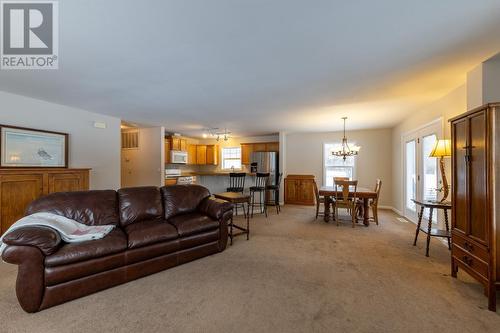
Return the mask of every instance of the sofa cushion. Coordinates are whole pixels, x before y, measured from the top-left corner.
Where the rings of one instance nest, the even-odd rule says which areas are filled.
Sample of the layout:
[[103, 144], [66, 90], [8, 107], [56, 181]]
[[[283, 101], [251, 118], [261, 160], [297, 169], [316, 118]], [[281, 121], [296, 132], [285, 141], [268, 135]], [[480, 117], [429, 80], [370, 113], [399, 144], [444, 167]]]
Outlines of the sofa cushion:
[[136, 248], [160, 242], [171, 240], [178, 238], [178, 234], [176, 228], [162, 219], [156, 219], [154, 220], [149, 220], [138, 223], [131, 224], [125, 227], [125, 231], [128, 236], [128, 248]]
[[160, 189], [153, 186], [146, 186], [142, 187], [125, 188], [118, 190], [118, 195], [120, 215], [120, 224], [123, 226], [136, 222], [158, 218], [162, 216], [163, 210]]
[[32, 202], [27, 209], [27, 215], [33, 214], [39, 212], [49, 212], [66, 217], [87, 225], [117, 225], [119, 221], [117, 193], [112, 190], [94, 190], [92, 191], [60, 192], [53, 193], [42, 197]]
[[184, 214], [196, 211], [197, 208], [201, 201], [210, 195], [208, 189], [199, 185], [172, 185], [174, 186], [162, 187], [161, 190], [164, 206], [164, 216], [167, 220], [179, 214]]
[[76, 243], [66, 243], [55, 253], [45, 258], [45, 265], [48, 267], [53, 267], [101, 257], [120, 252], [126, 250], [127, 246], [127, 239], [125, 233], [120, 229], [116, 228], [103, 238], [101, 239]]
[[200, 213], [194, 212], [196, 213], [189, 213], [175, 216], [169, 219], [168, 222], [175, 226], [180, 236], [183, 237], [219, 228], [219, 221], [214, 220], [207, 216]]

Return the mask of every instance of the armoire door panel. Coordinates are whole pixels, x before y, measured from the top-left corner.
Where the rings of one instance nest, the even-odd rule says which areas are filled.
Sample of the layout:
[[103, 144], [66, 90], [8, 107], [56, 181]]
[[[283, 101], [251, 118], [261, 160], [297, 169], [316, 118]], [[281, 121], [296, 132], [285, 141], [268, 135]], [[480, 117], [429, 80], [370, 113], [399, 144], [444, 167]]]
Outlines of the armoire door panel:
[[487, 242], [487, 211], [488, 207], [487, 200], [487, 172], [486, 149], [486, 113], [482, 112], [471, 117], [470, 120], [470, 180], [469, 192], [470, 198], [470, 236], [486, 244]]
[[87, 187], [84, 183], [85, 183], [84, 174], [80, 173], [58, 173], [54, 174], [49, 174], [49, 193], [60, 192], [65, 192], [76, 191], [81, 190]]
[[0, 176], [0, 234], [4, 232], [16, 221], [25, 215], [26, 208], [32, 201], [43, 195], [43, 174], [33, 174], [31, 175], [6, 175]]
[[454, 137], [453, 146], [453, 159], [455, 172], [453, 178], [453, 186], [455, 187], [454, 196], [455, 215], [453, 217], [453, 227], [465, 233], [468, 233], [468, 225], [467, 192], [467, 163], [466, 159], [467, 151], [467, 140], [468, 132], [467, 119], [454, 123], [452, 128]]

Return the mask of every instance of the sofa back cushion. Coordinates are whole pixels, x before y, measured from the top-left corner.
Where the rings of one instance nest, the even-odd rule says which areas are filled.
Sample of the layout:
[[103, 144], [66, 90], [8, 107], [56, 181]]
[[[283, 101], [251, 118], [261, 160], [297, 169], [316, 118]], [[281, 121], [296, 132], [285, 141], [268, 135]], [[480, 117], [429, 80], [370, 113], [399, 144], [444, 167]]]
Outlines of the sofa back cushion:
[[208, 189], [199, 185], [174, 185], [172, 186], [166, 186], [161, 188], [161, 190], [164, 206], [164, 216], [166, 220], [177, 215], [196, 211], [197, 208], [201, 201], [211, 195]]
[[146, 186], [144, 187], [139, 187], [125, 188], [118, 190], [118, 194], [120, 217], [120, 225], [125, 226], [133, 223], [162, 217], [163, 213], [163, 209], [160, 190], [156, 187], [152, 186]]
[[112, 190], [93, 190], [91, 191], [63, 192], [53, 193], [42, 197], [34, 201], [28, 206], [27, 211], [28, 215], [40, 212], [48, 212], [66, 217], [87, 225], [118, 225], [119, 221], [117, 193]]

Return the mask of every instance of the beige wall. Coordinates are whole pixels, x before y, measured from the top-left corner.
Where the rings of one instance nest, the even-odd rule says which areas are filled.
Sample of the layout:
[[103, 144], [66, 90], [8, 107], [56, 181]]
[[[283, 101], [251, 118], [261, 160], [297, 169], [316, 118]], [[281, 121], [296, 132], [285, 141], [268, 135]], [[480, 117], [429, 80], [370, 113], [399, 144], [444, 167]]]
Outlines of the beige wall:
[[[120, 187], [120, 119], [85, 111], [83, 110], [4, 92], [0, 92], [0, 124], [69, 133], [69, 167], [84, 167], [92, 168], [90, 179], [90, 188], [95, 189], [116, 189]], [[96, 121], [106, 123], [107, 128], [99, 129], [92, 126]]]
[[483, 104], [483, 64], [480, 64], [473, 69], [467, 73], [466, 91], [467, 97], [466, 96], [467, 102], [467, 109], [469, 110], [479, 106]]
[[144, 186], [164, 186], [164, 127], [153, 127], [151, 128], [139, 128], [139, 149], [122, 149], [121, 152], [122, 161], [121, 176], [122, 187]]
[[[391, 129], [378, 129], [374, 130], [348, 131], [347, 135], [349, 139], [362, 147], [356, 159], [356, 177], [359, 181], [359, 186], [372, 188], [375, 184], [375, 180], [379, 178], [383, 181], [383, 185], [381, 193], [380, 205], [387, 206], [392, 206], [392, 153], [391, 148], [392, 142]], [[286, 135], [285, 140], [285, 174], [310, 174], [314, 175], [320, 184], [323, 180], [323, 144], [331, 142], [340, 142], [342, 138], [342, 132], [328, 132], [324, 133], [291, 133]]]
[[500, 102], [500, 57], [495, 57], [483, 63], [483, 104], [496, 102]]
[[[447, 119], [467, 111], [467, 91], [465, 83], [442, 98], [424, 108], [419, 110], [397, 126], [393, 128], [392, 135], [392, 148], [393, 154], [392, 159], [393, 181], [393, 207], [400, 213], [402, 213], [403, 207], [403, 176], [402, 143], [402, 137], [404, 134], [417, 129], [441, 117], [442, 121], [444, 137], [450, 139], [450, 126]], [[448, 179], [451, 179], [449, 175], [450, 165], [449, 159], [445, 159], [447, 166]]]

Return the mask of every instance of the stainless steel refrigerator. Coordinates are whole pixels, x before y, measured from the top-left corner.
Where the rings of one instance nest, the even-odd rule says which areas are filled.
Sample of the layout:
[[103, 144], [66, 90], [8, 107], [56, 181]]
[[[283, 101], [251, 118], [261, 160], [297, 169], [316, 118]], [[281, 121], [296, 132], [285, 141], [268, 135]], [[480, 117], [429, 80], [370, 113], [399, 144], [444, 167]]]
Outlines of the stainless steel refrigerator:
[[279, 168], [279, 161], [277, 152], [253, 152], [251, 160], [251, 172], [270, 173], [269, 184], [267, 185], [276, 185], [278, 180]]

